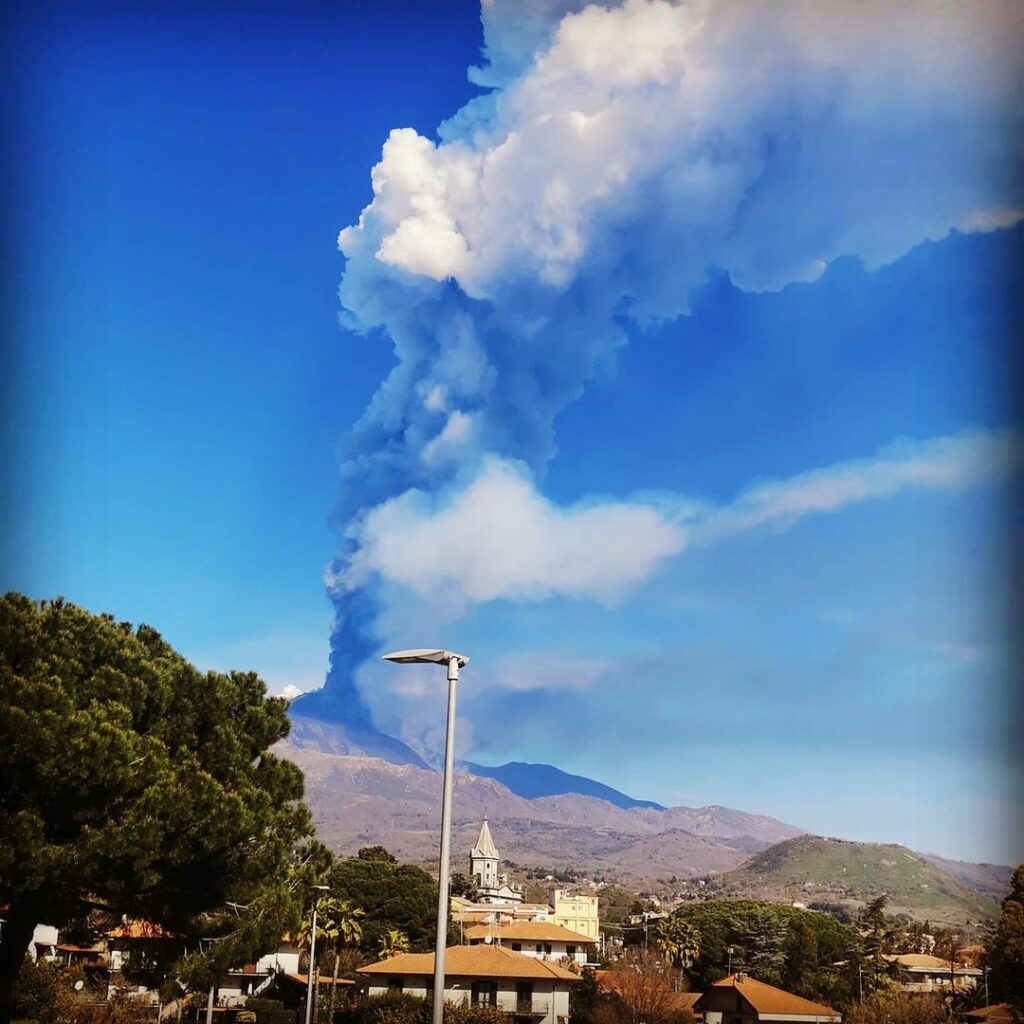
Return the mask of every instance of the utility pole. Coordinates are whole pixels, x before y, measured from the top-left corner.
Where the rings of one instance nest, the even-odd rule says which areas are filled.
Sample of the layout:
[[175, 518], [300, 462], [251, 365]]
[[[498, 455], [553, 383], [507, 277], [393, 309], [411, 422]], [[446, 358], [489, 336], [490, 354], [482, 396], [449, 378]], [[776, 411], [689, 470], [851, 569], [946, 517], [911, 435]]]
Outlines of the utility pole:
[[317, 906], [320, 893], [330, 890], [327, 885], [315, 885], [311, 887], [314, 891], [313, 898], [310, 947], [310, 961], [308, 969], [305, 1024], [310, 1024], [315, 1001], [314, 984], [314, 973], [316, 965], [315, 955], [317, 923]]

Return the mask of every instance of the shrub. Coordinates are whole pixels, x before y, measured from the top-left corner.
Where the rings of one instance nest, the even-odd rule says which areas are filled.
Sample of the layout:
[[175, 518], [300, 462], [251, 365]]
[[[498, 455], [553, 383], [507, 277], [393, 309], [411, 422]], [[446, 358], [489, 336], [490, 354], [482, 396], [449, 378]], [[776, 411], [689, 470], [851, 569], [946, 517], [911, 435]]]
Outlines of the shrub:
[[249, 998], [245, 1004], [245, 1011], [254, 1013], [257, 1024], [296, 1024], [297, 1016], [294, 1010], [286, 1009], [280, 1001], [271, 999], [257, 998]]

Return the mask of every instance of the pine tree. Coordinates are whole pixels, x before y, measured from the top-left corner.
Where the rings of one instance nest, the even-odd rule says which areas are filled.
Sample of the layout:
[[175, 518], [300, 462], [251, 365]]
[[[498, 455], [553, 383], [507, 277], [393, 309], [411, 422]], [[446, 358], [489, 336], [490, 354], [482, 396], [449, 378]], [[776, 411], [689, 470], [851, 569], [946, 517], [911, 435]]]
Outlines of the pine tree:
[[264, 684], [253, 672], [200, 673], [151, 629], [95, 615], [62, 600], [36, 602], [12, 592], [0, 599], [0, 835], [0, 901], [10, 905], [0, 941], [0, 1024], [10, 1020], [12, 985], [36, 923], [62, 927], [94, 910], [157, 922], [191, 948], [205, 935], [228, 958], [276, 933], [294, 906], [296, 845], [312, 831], [309, 811], [301, 801], [303, 782], [299, 769], [267, 751], [289, 731], [285, 700], [267, 698]]

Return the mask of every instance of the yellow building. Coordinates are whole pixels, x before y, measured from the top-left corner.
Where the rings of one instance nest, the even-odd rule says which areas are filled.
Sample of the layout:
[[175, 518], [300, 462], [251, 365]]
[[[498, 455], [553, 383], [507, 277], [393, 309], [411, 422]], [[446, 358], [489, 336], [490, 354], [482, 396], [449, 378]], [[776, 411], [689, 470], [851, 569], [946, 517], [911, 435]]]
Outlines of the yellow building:
[[594, 895], [573, 893], [569, 890], [554, 890], [550, 897], [552, 912], [551, 919], [553, 923], [576, 933], [586, 936], [595, 942], [599, 941], [599, 922], [598, 897]]

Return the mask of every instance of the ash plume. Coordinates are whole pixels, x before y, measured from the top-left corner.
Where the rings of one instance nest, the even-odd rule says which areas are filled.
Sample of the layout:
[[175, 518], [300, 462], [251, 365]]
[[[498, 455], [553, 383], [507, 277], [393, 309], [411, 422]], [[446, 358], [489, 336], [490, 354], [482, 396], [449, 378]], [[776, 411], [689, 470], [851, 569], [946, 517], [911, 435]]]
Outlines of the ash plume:
[[[745, 291], [763, 291], [816, 279], [837, 256], [856, 255], [870, 268], [892, 261], [926, 238], [1005, 227], [1021, 219], [1021, 48], [1024, 7], [1015, 2], [822, 4], [814, 0], [773, 3], [643, 0], [588, 5], [557, 0], [484, 0], [484, 59], [469, 78], [489, 90], [452, 115], [431, 140], [408, 128], [393, 129], [372, 172], [374, 199], [338, 238], [347, 261], [339, 290], [345, 327], [391, 344], [398, 362], [343, 445], [337, 518], [344, 541], [326, 576], [336, 615], [326, 687], [295, 702], [297, 712], [373, 731], [373, 719], [355, 683], [355, 669], [378, 651], [377, 619], [387, 595], [366, 550], [366, 524], [394, 500], [449, 506], [490, 474], [520, 482], [507, 500], [539, 501], [544, 468], [556, 454], [555, 419], [637, 329], [688, 313], [689, 295], [715, 267]], [[597, 597], [632, 584], [615, 576], [628, 551], [594, 566], [587, 584]], [[652, 508], [668, 531], [680, 515]], [[540, 599], [530, 588], [527, 578], [517, 599]]]

